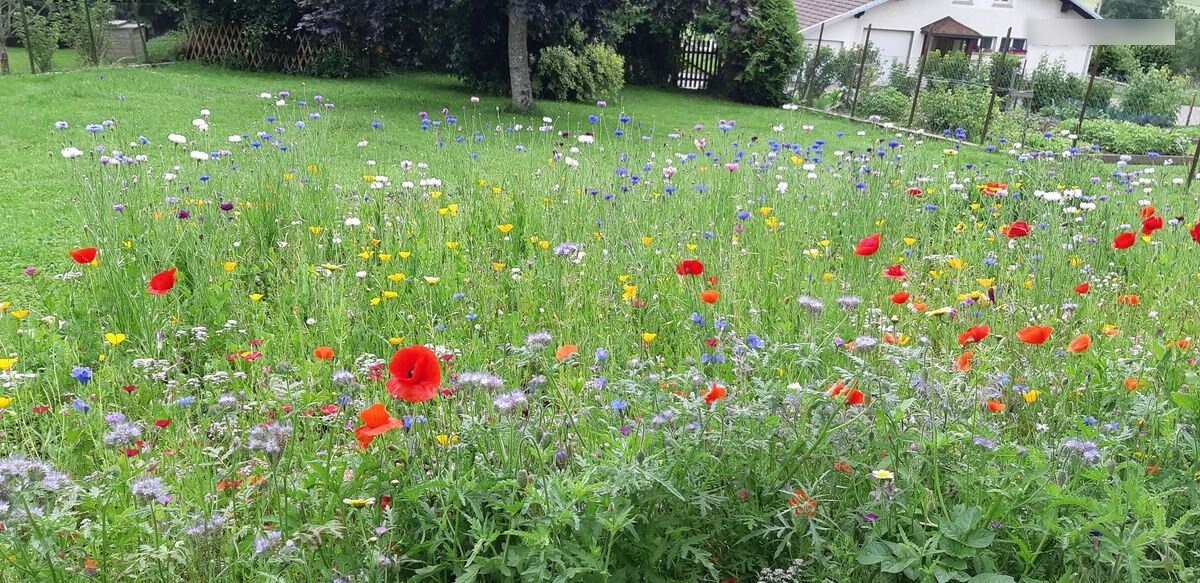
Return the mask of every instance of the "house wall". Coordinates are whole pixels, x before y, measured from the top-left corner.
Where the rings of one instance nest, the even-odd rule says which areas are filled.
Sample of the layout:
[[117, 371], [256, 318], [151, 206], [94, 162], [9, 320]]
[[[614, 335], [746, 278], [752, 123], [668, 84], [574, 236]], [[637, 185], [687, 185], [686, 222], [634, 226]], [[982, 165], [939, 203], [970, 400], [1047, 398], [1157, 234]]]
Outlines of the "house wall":
[[[1026, 38], [1026, 20], [1050, 18], [1082, 19], [1082, 16], [1072, 10], [1062, 12], [1059, 0], [894, 0], [871, 9], [858, 18], [851, 17], [825, 26], [822, 44], [850, 46], [864, 43], [867, 25], [873, 25], [872, 43], [884, 50], [883, 61], [886, 66], [894, 58], [904, 61], [911, 67], [917, 65], [925, 38], [920, 31], [922, 27], [948, 16], [986, 36], [996, 37], [995, 48], [998, 54], [1000, 41], [1004, 37], [1008, 27], [1012, 26], [1012, 37], [1018, 39]], [[1042, 46], [1028, 45], [1025, 57], [1030, 71], [1035, 68], [1044, 54], [1051, 61], [1062, 58], [1067, 71], [1079, 75], [1086, 75], [1089, 50], [1088, 46]], [[807, 44], [816, 44], [819, 25], [802, 32]], [[901, 31], [912, 31], [912, 40], [907, 52], [902, 51]], [[876, 42], [876, 32], [880, 29], [885, 30], [882, 42]]]

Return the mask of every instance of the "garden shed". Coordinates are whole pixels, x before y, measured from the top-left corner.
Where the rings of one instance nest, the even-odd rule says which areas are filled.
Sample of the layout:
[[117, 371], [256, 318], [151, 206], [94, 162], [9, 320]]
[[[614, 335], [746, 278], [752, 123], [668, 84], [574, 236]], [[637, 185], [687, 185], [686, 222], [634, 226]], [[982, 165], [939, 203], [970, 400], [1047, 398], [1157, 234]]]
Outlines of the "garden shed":
[[123, 20], [113, 20], [108, 23], [107, 32], [110, 42], [107, 58], [114, 61], [137, 59], [144, 54], [145, 46], [144, 27], [139, 23]]

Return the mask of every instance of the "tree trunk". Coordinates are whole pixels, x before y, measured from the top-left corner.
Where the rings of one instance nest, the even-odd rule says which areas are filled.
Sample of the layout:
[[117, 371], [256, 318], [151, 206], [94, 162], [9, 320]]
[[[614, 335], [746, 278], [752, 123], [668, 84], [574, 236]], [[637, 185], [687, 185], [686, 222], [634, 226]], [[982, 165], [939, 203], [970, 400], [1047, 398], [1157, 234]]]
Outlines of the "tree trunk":
[[9, 57], [3, 38], [0, 38], [0, 75], [8, 75], [11, 73]]
[[522, 8], [522, 0], [508, 0], [508, 55], [510, 79], [510, 86], [513, 107], [518, 110], [525, 111], [532, 109], [534, 103], [532, 94], [531, 77], [527, 40], [528, 26], [528, 16]]

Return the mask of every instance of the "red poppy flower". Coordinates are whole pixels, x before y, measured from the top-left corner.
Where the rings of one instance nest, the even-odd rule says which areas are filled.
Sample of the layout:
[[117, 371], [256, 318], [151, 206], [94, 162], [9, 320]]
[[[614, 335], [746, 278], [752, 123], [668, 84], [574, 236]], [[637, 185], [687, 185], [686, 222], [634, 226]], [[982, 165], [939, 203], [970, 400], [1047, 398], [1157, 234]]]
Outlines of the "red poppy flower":
[[864, 404], [865, 396], [858, 388], [852, 388], [846, 393], [847, 403], [850, 406], [860, 406]]
[[155, 426], [161, 429], [164, 429], [170, 426], [172, 420], [168, 419], [159, 419], [154, 422]]
[[321, 413], [327, 415], [333, 415], [338, 413], [340, 409], [337, 404], [327, 404], [320, 407]]
[[68, 253], [75, 262], [79, 264], [88, 264], [95, 260], [98, 253], [98, 249], [94, 247], [87, 247], [68, 251]]
[[363, 425], [355, 429], [355, 435], [361, 447], [366, 448], [373, 440], [377, 436], [391, 430], [403, 427], [403, 422], [399, 419], [390, 416], [382, 403], [376, 403], [357, 415], [363, 421]]
[[719, 292], [715, 290], [707, 290], [702, 292], [699, 297], [701, 301], [710, 304], [717, 302], [720, 296]]
[[907, 273], [899, 264], [895, 265], [892, 265], [886, 268], [882, 272], [883, 277], [902, 280], [906, 277]]
[[1151, 216], [1144, 219], [1141, 226], [1141, 233], [1144, 235], [1151, 235], [1156, 230], [1163, 228], [1163, 219], [1159, 216]]
[[176, 282], [176, 268], [172, 267], [164, 271], [155, 274], [149, 281], [147, 292], [154, 295], [164, 295], [173, 288]]
[[979, 342], [986, 338], [990, 333], [990, 327], [985, 324], [981, 324], [969, 328], [958, 336], [958, 343], [963, 346], [973, 343]]
[[1005, 404], [998, 400], [994, 399], [988, 399], [986, 402], [987, 409], [991, 412], [1002, 412], [1006, 408]]
[[868, 256], [872, 255], [878, 251], [880, 244], [880, 233], [874, 233], [861, 239], [855, 247], [854, 254], [860, 256]]
[[1123, 232], [1114, 237], [1112, 244], [1113, 249], [1125, 249], [1131, 247], [1135, 242], [1135, 233], [1128, 231], [1127, 232]]
[[1067, 351], [1073, 353], [1081, 353], [1085, 351], [1090, 347], [1091, 341], [1091, 337], [1086, 334], [1081, 334], [1071, 341], [1068, 346]]
[[956, 369], [961, 372], [968, 372], [971, 368], [971, 362], [974, 356], [974, 354], [971, 350], [966, 351], [956, 359]]
[[707, 281], [710, 286], [714, 286], [718, 285], [719, 281], [718, 277], [714, 275], [707, 278]]
[[1149, 218], [1156, 213], [1156, 208], [1152, 205], [1147, 205], [1139, 208], [1139, 214], [1140, 218], [1145, 219]]
[[437, 356], [429, 349], [420, 345], [414, 345], [398, 350], [389, 363], [389, 370], [392, 377], [386, 384], [387, 391], [395, 397], [410, 402], [422, 402], [434, 398], [441, 381], [440, 370]]
[[1044, 325], [1033, 325], [1022, 329], [1017, 332], [1018, 339], [1029, 344], [1042, 344], [1049, 338], [1053, 330], [1052, 327]]
[[688, 259], [679, 262], [676, 266], [676, 273], [681, 276], [692, 275], [701, 275], [703, 272], [703, 265], [700, 261], [692, 259]]
[[1023, 221], [1016, 221], [1004, 226], [1001, 230], [1004, 235], [1010, 238], [1015, 238], [1027, 236], [1030, 231], [1029, 225]]
[[923, 194], [923, 190], [917, 187], [911, 187], [907, 190], [907, 194], [911, 196], [919, 196]]
[[1090, 289], [1090, 282], [1085, 282], [1081, 283], [1074, 287], [1074, 292], [1081, 294], [1087, 294]]
[[726, 389], [721, 385], [713, 382], [708, 391], [705, 392], [704, 397], [705, 402], [710, 405], [714, 402], [725, 397], [727, 393]]
[[334, 351], [331, 347], [325, 346], [319, 346], [314, 351], [314, 355], [317, 359], [326, 360], [334, 358]]
[[1140, 304], [1140, 297], [1136, 294], [1122, 294], [1117, 297], [1118, 302], [1127, 305], [1136, 306]]
[[578, 353], [578, 346], [571, 344], [566, 344], [561, 346], [556, 350], [555, 357], [559, 362], [565, 361], [570, 356]]
[[906, 303], [911, 296], [908, 292], [902, 291], [898, 291], [890, 296], [890, 301], [895, 304], [902, 304]]
[[1195, 242], [1200, 243], [1200, 222], [1198, 222], [1188, 233]]

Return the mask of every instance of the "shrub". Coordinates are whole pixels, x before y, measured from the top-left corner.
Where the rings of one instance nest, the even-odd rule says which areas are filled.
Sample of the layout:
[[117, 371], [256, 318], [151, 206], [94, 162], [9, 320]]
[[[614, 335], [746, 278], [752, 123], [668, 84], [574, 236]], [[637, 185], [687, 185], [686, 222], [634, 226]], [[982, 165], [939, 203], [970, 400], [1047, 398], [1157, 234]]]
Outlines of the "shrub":
[[[1189, 146], [1193, 143], [1184, 135], [1170, 130], [1147, 125], [1139, 125], [1124, 121], [1086, 119], [1083, 123], [1079, 133], [1081, 144], [1099, 144], [1104, 151], [1126, 154], [1143, 154], [1152, 151], [1167, 155], [1182, 155], [1189, 152]], [[1074, 129], [1072, 122], [1063, 122], [1064, 129]]]
[[1082, 81], [1077, 77], [1066, 72], [1062, 59], [1050, 64], [1044, 56], [1032, 76], [1033, 91], [1032, 106], [1035, 111], [1040, 111], [1060, 102], [1071, 99], [1082, 100], [1084, 89]]
[[947, 129], [962, 128], [966, 130], [968, 139], [980, 133], [990, 94], [988, 89], [965, 85], [951, 87], [944, 83], [935, 83], [929, 90], [922, 93], [918, 103], [918, 108], [923, 126], [927, 131], [940, 132]]
[[181, 58], [181, 45], [187, 40], [187, 35], [185, 32], [176, 30], [167, 32], [147, 41], [146, 52], [151, 63], [159, 63], [175, 61]]
[[806, 87], [810, 88], [808, 97], [810, 103], [822, 95], [834, 81], [835, 72], [831, 66], [835, 58], [835, 51], [830, 46], [816, 46], [802, 45], [801, 50], [800, 66], [797, 77], [797, 87], [801, 98]]
[[901, 92], [895, 88], [890, 86], [873, 92], [862, 99], [858, 109], [862, 115], [877, 115], [886, 120], [896, 122], [906, 118], [911, 104], [910, 95]]
[[1124, 81], [1139, 73], [1142, 69], [1140, 64], [1131, 47], [1127, 46], [1114, 45], [1104, 47], [1099, 57], [1098, 74]]
[[554, 46], [543, 49], [539, 54], [534, 65], [535, 91], [541, 96], [548, 97], [561, 101], [594, 101], [603, 97], [610, 97], [621, 90], [624, 84], [624, 59], [608, 46], [590, 43], [577, 52], [566, 46]]
[[1167, 68], [1155, 68], [1134, 76], [1131, 80], [1130, 86], [1122, 97], [1121, 104], [1122, 109], [1166, 116], [1175, 116], [1179, 105], [1183, 103], [1185, 90], [1181, 82], [1171, 74]]
[[112, 41], [107, 33], [106, 24], [115, 17], [115, 10], [110, 0], [70, 0], [61, 6], [59, 14], [63, 16], [63, 36], [67, 44], [78, 52], [83, 63], [87, 65], [97, 65], [106, 57]]
[[57, 24], [51, 21], [45, 16], [32, 8], [26, 7], [27, 26], [18, 26], [16, 32], [18, 38], [22, 44], [33, 56], [33, 62], [38, 71], [45, 72], [52, 70], [52, 59], [59, 40], [59, 30]]
[[[853, 98], [855, 85], [858, 80], [859, 71], [858, 64], [861, 57], [862, 46], [854, 46], [842, 50], [836, 54], [829, 64], [834, 81], [839, 89], [839, 104], [845, 108], [849, 108]], [[880, 72], [880, 50], [873, 45], [868, 48], [862, 72], [861, 87], [868, 88], [878, 79]]]
[[752, 4], [751, 16], [742, 24], [731, 18], [729, 25], [724, 28], [718, 38], [718, 45], [722, 58], [722, 70], [712, 88], [737, 101], [762, 105], [778, 105], [788, 101], [788, 85], [800, 65], [802, 40], [797, 30], [795, 9], [791, 0], [758, 0]]
[[915, 75], [911, 74], [908, 66], [898, 60], [894, 60], [890, 67], [888, 81], [889, 86], [904, 95], [911, 96], [915, 88], [916, 81]]
[[982, 80], [976, 66], [965, 52], [955, 51], [944, 53], [935, 50], [927, 54], [925, 76], [932, 79], [962, 82], [978, 82]]

